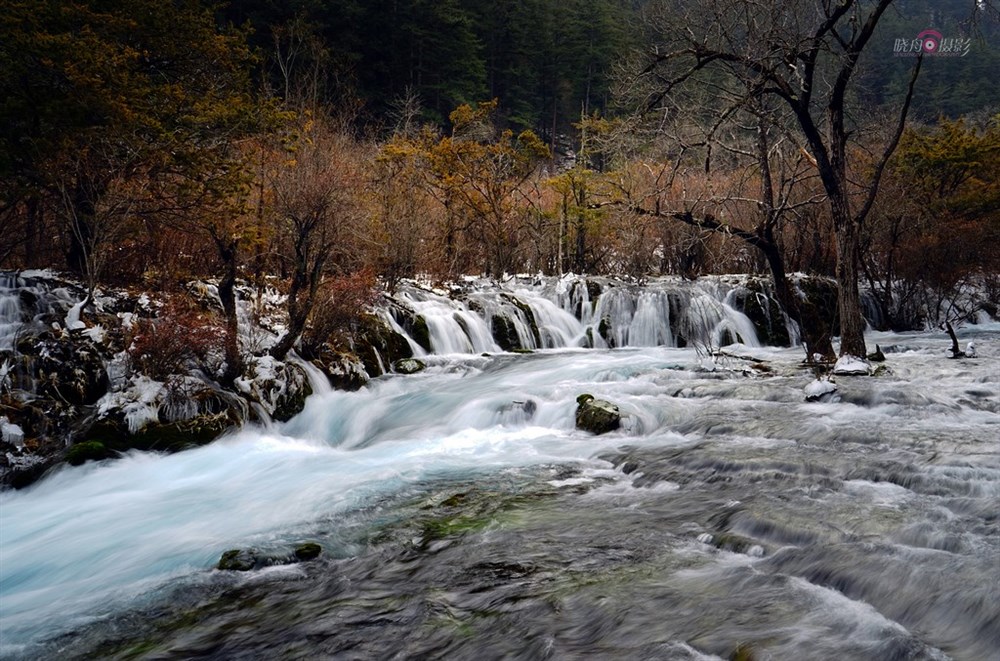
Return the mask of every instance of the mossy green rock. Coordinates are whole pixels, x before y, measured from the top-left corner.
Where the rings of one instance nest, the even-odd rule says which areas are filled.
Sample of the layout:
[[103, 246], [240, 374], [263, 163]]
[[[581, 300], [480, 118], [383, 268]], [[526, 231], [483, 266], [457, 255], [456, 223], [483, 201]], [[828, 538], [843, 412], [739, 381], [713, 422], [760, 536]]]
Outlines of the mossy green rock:
[[596, 399], [589, 395], [582, 395], [577, 398], [578, 405], [575, 419], [577, 428], [586, 431], [596, 434], [604, 434], [620, 428], [621, 415], [618, 406], [604, 400]]
[[88, 461], [99, 461], [110, 457], [114, 454], [100, 441], [86, 441], [70, 447], [66, 454], [66, 461], [73, 466], [78, 466]]
[[175, 452], [209, 443], [240, 422], [236, 413], [231, 411], [212, 414], [204, 414], [189, 420], [168, 423], [151, 422], [133, 435], [123, 420], [107, 418], [96, 422], [90, 431], [91, 435], [102, 437], [106, 446], [112, 450], [125, 451], [132, 449]]
[[422, 347], [426, 351], [430, 352], [432, 349], [430, 339], [430, 333], [426, 320], [423, 316], [418, 315], [413, 318], [412, 323], [404, 326], [414, 341]]
[[218, 570], [231, 571], [249, 571], [253, 569], [258, 565], [259, 559], [257, 555], [253, 550], [243, 549], [231, 549], [223, 553], [217, 566]]
[[308, 561], [316, 558], [322, 553], [322, 547], [316, 543], [308, 542], [310, 543], [304, 543], [296, 547], [294, 551], [295, 557], [300, 561]]

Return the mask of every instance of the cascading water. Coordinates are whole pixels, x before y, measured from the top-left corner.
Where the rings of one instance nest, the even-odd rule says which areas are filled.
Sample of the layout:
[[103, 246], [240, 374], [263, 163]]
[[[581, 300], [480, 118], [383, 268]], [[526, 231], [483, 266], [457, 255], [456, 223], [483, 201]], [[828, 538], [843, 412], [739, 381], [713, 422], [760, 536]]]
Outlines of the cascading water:
[[[395, 301], [408, 310], [427, 327], [432, 352], [442, 354], [495, 352], [513, 345], [522, 349], [535, 349], [679, 346], [689, 343], [711, 348], [737, 342], [753, 347], [759, 345], [752, 322], [733, 304], [732, 294], [739, 286], [709, 279], [693, 282], [663, 277], [639, 287], [602, 278], [586, 279], [567, 276], [557, 280], [540, 278], [531, 284], [516, 281], [507, 285], [471, 282], [466, 290], [450, 296], [416, 287], [405, 288]], [[418, 344], [410, 333], [400, 330], [412, 344]]]
[[[0, 657], [13, 659], [128, 658], [486, 657], [719, 659], [747, 649], [759, 658], [984, 659], [1000, 647], [1000, 606], [995, 599], [1000, 539], [995, 510], [1000, 494], [998, 323], [962, 328], [963, 342], [975, 337], [980, 358], [945, 361], [949, 339], [939, 334], [870, 334], [889, 356], [889, 374], [876, 378], [841, 377], [827, 403], [805, 403], [804, 388], [813, 380], [796, 349], [760, 348], [748, 318], [735, 309], [733, 282], [662, 280], [643, 286], [569, 278], [487, 287], [471, 283], [456, 294], [404, 287], [387, 322], [428, 366], [420, 374], [377, 377], [357, 392], [330, 391], [318, 370], [302, 362], [314, 389], [303, 412], [286, 423], [249, 427], [204, 447], [170, 455], [134, 452], [116, 460], [62, 468], [25, 490], [0, 492]], [[213, 570], [223, 550], [252, 547], [280, 556], [302, 541], [319, 541], [325, 552], [317, 561], [239, 573]], [[575, 428], [576, 399], [583, 393], [618, 404], [623, 416], [620, 430], [596, 437]], [[740, 359], [724, 356], [705, 366], [701, 349], [741, 341]], [[541, 351], [526, 356], [503, 351], [503, 343]], [[62, 310], [73, 297], [56, 292]]]
[[[769, 370], [732, 358], [705, 372], [693, 348], [546, 351], [532, 355], [430, 355], [421, 374], [378, 378], [358, 392], [319, 391], [301, 414], [283, 425], [247, 429], [204, 447], [169, 456], [134, 452], [122, 459], [61, 470], [24, 491], [0, 493], [0, 656], [12, 658], [179, 658], [434, 657], [718, 659], [745, 648], [762, 658], [986, 659], [1000, 647], [1000, 606], [995, 598], [1000, 539], [995, 510], [1000, 493], [1000, 405], [996, 371], [1000, 324], [962, 329], [979, 344], [981, 359], [943, 360], [949, 341], [943, 334], [875, 335], [893, 373], [879, 378], [840, 378], [835, 400], [805, 404], [802, 390], [811, 380], [796, 349], [744, 349]], [[319, 561], [240, 573], [212, 570], [222, 550], [251, 546], [279, 553], [306, 539], [320, 542], [325, 550]], [[624, 413], [622, 430], [597, 437], [574, 429], [576, 397], [583, 392], [611, 401]], [[719, 310], [694, 296], [711, 325]]]

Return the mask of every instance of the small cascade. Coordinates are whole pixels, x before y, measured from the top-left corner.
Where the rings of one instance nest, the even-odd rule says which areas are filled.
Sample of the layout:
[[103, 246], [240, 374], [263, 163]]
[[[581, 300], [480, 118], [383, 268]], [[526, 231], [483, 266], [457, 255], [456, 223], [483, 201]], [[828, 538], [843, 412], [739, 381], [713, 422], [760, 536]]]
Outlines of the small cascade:
[[536, 322], [541, 344], [540, 348], [560, 348], [586, 346], [586, 329], [578, 319], [552, 301], [537, 295], [532, 296], [523, 291], [521, 295], [531, 310]]
[[[430, 346], [432, 353], [479, 353], [521, 349], [600, 348], [682, 346], [692, 343], [712, 348], [738, 342], [751, 346], [760, 345], [752, 320], [739, 310], [735, 294], [742, 286], [716, 279], [704, 279], [694, 282], [665, 277], [640, 286], [602, 278], [563, 277], [559, 279], [545, 278], [502, 284], [485, 281], [468, 281], [465, 290], [456, 289], [448, 296], [413, 285], [404, 288], [394, 302], [411, 313], [416, 322], [409, 325], [384, 315], [392, 330], [403, 335], [414, 349], [414, 355], [422, 355], [418, 345]], [[427, 331], [423, 341], [413, 333]]]
[[25, 284], [16, 274], [0, 273], [0, 351], [8, 351], [13, 350], [17, 336], [23, 325], [22, 303], [18, 291]]
[[599, 297], [591, 324], [596, 326], [597, 335], [601, 336], [611, 348], [629, 346], [629, 331], [636, 307], [635, 297], [626, 289], [617, 287], [608, 289]]
[[639, 295], [634, 315], [628, 329], [629, 346], [675, 346], [676, 343], [671, 333], [670, 304], [667, 292], [661, 291], [644, 291]]
[[465, 304], [428, 292], [413, 289], [403, 293], [405, 305], [413, 310], [426, 324], [429, 342], [433, 353], [442, 354], [495, 352], [500, 350], [499, 346], [495, 343], [485, 320], [467, 308]]
[[[413, 356], [420, 357], [425, 356], [427, 352], [420, 344], [415, 341], [397, 321], [391, 312], [385, 308], [378, 311], [378, 315], [391, 330], [404, 338], [408, 344]], [[382, 363], [381, 356], [379, 356], [379, 362], [384, 374], [386, 368]]]

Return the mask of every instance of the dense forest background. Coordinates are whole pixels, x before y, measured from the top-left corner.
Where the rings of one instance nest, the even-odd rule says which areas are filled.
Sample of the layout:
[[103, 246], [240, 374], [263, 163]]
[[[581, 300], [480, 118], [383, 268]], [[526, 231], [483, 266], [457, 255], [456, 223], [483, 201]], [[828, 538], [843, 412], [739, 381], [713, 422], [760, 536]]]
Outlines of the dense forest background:
[[[660, 273], [766, 272], [769, 268], [832, 275], [836, 265], [831, 219], [820, 202], [824, 195], [804, 149], [769, 107], [734, 117], [724, 137], [708, 111], [735, 88], [733, 78], [703, 79], [698, 94], [677, 99], [671, 125], [636, 102], [636, 75], [658, 54], [671, 10], [696, 15], [705, 0], [521, 0], [513, 3], [472, 0], [243, 0], [226, 4], [196, 0], [4, 0], [0, 20], [0, 268], [50, 267], [72, 271], [95, 290], [102, 282], [174, 290], [193, 277], [216, 277], [226, 317], [235, 323], [234, 283], [241, 279], [277, 287], [289, 295], [290, 343], [306, 330], [342, 324], [377, 284], [391, 289], [399, 279], [419, 274], [444, 279], [467, 273], [604, 273], [639, 279]], [[932, 27], [948, 38], [972, 38], [967, 57], [925, 57], [910, 105], [909, 122], [859, 240], [865, 284], [877, 297], [887, 324], [899, 327], [927, 322], [928, 296], [942, 301], [975, 278], [995, 286], [1000, 198], [1000, 23], [969, 0], [897, 0], [883, 17], [859, 62], [849, 106], [852, 177], [877, 167], [871, 156], [893, 140], [884, 128], [903, 103], [915, 60], [895, 54], [896, 43]], [[761, 181], [777, 173], [782, 206], [778, 215], [760, 199]], [[768, 141], [765, 160], [744, 157], [755, 142]]]

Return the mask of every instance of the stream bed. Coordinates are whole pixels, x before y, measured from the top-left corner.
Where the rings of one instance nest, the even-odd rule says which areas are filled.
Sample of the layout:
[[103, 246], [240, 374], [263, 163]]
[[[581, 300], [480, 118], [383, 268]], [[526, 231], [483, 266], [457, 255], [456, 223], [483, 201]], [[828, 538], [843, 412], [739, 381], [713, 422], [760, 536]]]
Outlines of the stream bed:
[[[248, 428], [201, 448], [170, 455], [134, 452], [121, 459], [60, 470], [25, 490], [0, 492], [0, 657], [13, 659], [504, 658], [543, 659], [990, 659], [1000, 646], [1000, 324], [982, 324], [961, 331], [979, 345], [979, 358], [949, 361], [944, 333], [871, 334], [886, 353], [888, 372], [878, 377], [836, 377], [837, 392], [826, 402], [805, 403], [804, 389], [815, 377], [801, 365], [801, 349], [735, 347], [714, 361], [692, 348], [560, 349], [527, 354], [432, 355], [419, 375], [380, 377], [358, 392], [326, 391], [311, 396], [303, 412], [283, 425]], [[224, 550], [249, 547], [280, 554], [307, 540], [324, 548], [318, 560], [239, 573], [213, 569]], [[624, 414], [621, 430], [597, 437], [574, 429], [575, 398], [584, 392], [614, 402]]]

